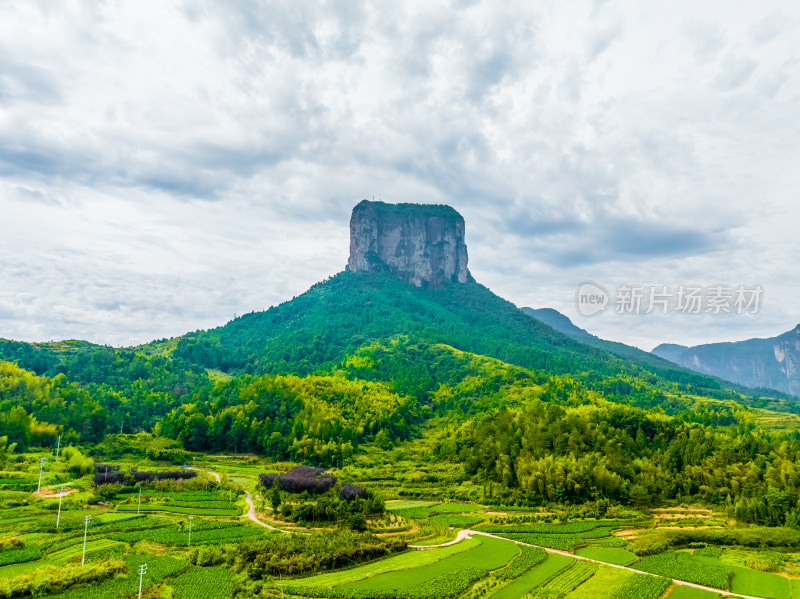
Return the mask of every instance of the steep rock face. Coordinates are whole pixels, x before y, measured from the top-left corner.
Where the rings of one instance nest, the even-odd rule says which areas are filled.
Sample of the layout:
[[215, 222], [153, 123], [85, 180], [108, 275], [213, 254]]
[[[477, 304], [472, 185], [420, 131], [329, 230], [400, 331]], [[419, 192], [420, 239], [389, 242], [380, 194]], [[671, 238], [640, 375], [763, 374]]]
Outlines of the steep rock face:
[[753, 388], [771, 388], [800, 397], [800, 324], [794, 329], [777, 337], [762, 339], [753, 339], [732, 343], [720, 343], [688, 347], [671, 344], [663, 344], [653, 349], [653, 353], [678, 364], [705, 374], [709, 374]]
[[465, 226], [463, 217], [451, 207], [442, 205], [392, 204], [364, 200], [353, 208], [350, 224], [350, 256], [347, 267], [350, 271], [359, 272], [389, 271], [400, 279], [419, 287], [424, 286], [437, 287], [447, 282], [466, 282], [471, 279], [467, 267], [467, 248], [464, 242]]

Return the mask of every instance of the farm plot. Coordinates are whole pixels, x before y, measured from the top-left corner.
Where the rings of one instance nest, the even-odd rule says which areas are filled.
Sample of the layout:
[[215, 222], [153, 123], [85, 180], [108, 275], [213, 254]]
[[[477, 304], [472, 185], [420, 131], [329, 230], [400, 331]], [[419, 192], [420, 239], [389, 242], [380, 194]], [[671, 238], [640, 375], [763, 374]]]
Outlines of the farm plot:
[[521, 553], [511, 561], [509, 565], [495, 573], [499, 580], [512, 580], [520, 576], [535, 566], [544, 561], [547, 557], [547, 553], [542, 549], [523, 546], [520, 546]]
[[7, 549], [0, 552], [0, 566], [4, 566], [13, 564], [17, 564], [36, 560], [41, 558], [41, 552], [38, 546], [26, 546], [16, 549]]
[[169, 557], [163, 557], [136, 555], [125, 558], [128, 574], [123, 578], [116, 578], [92, 585], [71, 589], [57, 595], [57, 599], [119, 599], [137, 595], [139, 586], [139, 577], [135, 574], [141, 564], [147, 564], [147, 572], [144, 576], [143, 583], [143, 591], [162, 580], [178, 573], [187, 567], [186, 562]]
[[696, 558], [688, 552], [671, 550], [660, 554], [642, 558], [636, 565], [636, 569], [666, 577], [677, 579], [723, 590], [729, 590], [732, 573], [731, 567], [718, 564], [711, 563], [706, 560]]
[[634, 576], [633, 572], [601, 565], [595, 575], [590, 578], [565, 596], [565, 599], [611, 599], [615, 593], [627, 584]]
[[168, 584], [174, 590], [174, 599], [227, 599], [231, 594], [235, 580], [235, 576], [231, 570], [223, 567], [198, 567], [194, 566], [182, 573]]
[[162, 504], [158, 503], [143, 503], [140, 507], [132, 503], [130, 504], [122, 504], [117, 507], [119, 512], [135, 512], [139, 511], [143, 513], [159, 512], [163, 512], [184, 515], [211, 516], [237, 516], [241, 514], [241, 510], [237, 508], [233, 509], [229, 508], [224, 509], [203, 507], [203, 504], [197, 504], [197, 507], [187, 507], [183, 505], [177, 505], [166, 503]]
[[[48, 554], [47, 561], [53, 564], [57, 564], [66, 562], [72, 558], [75, 558], [82, 555], [83, 549], [83, 542], [78, 542], [73, 545]], [[86, 547], [86, 553], [87, 557], [103, 552], [124, 546], [124, 544], [118, 541], [107, 539], [100, 539], [87, 542]]]
[[[261, 537], [269, 533], [262, 528], [233, 522], [205, 522], [203, 523], [195, 523], [192, 528], [191, 541], [192, 545], [232, 542], [248, 538]], [[111, 539], [129, 543], [134, 543], [144, 540], [175, 546], [188, 544], [189, 538], [189, 530], [186, 526], [180, 529], [172, 527], [165, 527], [153, 530], [147, 529], [112, 533], [108, 535]]]
[[628, 550], [620, 548], [600, 547], [584, 547], [576, 550], [574, 554], [583, 557], [606, 563], [625, 566], [636, 561], [637, 556]]
[[569, 566], [574, 562], [574, 558], [558, 554], [547, 554], [546, 559], [508, 585], [502, 588], [491, 596], [491, 599], [518, 599], [544, 583]]
[[792, 599], [792, 581], [777, 574], [753, 570], [742, 566], [725, 565], [733, 574], [730, 590], [736, 593], [773, 599]]
[[567, 593], [574, 589], [587, 580], [592, 577], [599, 568], [599, 565], [589, 562], [575, 560], [572, 565], [563, 570], [544, 584], [542, 588], [559, 593]]
[[687, 586], [677, 586], [668, 594], [668, 599], [720, 599], [720, 594], [714, 592]]
[[328, 589], [287, 587], [285, 592], [302, 596], [339, 597], [345, 598], [354, 597], [364, 598], [397, 596], [407, 598], [426, 598], [451, 597], [461, 592], [474, 582], [487, 575], [489, 571], [503, 567], [521, 551], [516, 545], [497, 539], [483, 538], [478, 540], [478, 545], [455, 555], [422, 567], [390, 572]]
[[635, 574], [626, 585], [620, 588], [612, 595], [612, 599], [659, 599], [672, 583], [670, 579], [657, 576], [649, 576], [645, 574]]
[[297, 580], [295, 583], [307, 588], [328, 588], [358, 581], [370, 577], [390, 572], [420, 568], [474, 548], [480, 544], [480, 539], [473, 538], [451, 546], [423, 551], [411, 551], [392, 556], [376, 562], [355, 567], [350, 569], [327, 573]]
[[466, 515], [452, 514], [438, 514], [429, 518], [429, 521], [433, 523], [438, 523], [457, 528], [469, 528], [478, 524], [485, 520], [484, 518]]
[[420, 508], [429, 508], [441, 502], [435, 501], [413, 500], [387, 500], [385, 503], [387, 510], [393, 512], [397, 510]]

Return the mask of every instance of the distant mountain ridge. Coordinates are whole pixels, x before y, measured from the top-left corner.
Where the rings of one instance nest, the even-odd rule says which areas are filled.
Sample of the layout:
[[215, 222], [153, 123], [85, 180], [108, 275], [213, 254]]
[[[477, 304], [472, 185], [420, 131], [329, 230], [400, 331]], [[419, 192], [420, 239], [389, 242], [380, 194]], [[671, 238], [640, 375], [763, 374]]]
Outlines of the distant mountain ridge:
[[692, 347], [666, 343], [653, 348], [652, 353], [679, 365], [689, 368], [698, 372], [715, 376], [755, 389], [768, 388], [788, 393], [796, 397], [800, 397], [800, 324], [792, 330], [773, 338], [758, 338], [735, 342], [705, 344]]

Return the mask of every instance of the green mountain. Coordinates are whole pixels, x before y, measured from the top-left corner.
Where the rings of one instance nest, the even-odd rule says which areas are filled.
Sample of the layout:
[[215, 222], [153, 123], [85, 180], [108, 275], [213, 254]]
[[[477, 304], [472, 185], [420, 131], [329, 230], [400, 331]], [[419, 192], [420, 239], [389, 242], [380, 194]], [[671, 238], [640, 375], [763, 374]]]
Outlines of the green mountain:
[[139, 454], [157, 459], [185, 459], [186, 451], [252, 452], [282, 460], [355, 469], [359, 480], [403, 487], [411, 495], [450, 493], [475, 500], [484, 491], [505, 502], [616, 502], [642, 504], [689, 497], [729, 507], [742, 521], [771, 524], [796, 522], [800, 514], [800, 477], [791, 473], [800, 453], [800, 422], [797, 403], [779, 394], [744, 393], [713, 377], [700, 374], [633, 348], [577, 333], [566, 334], [530, 316], [473, 280], [467, 272], [463, 222], [449, 211], [371, 210], [362, 203], [353, 225], [359, 237], [349, 268], [291, 300], [262, 312], [246, 314], [220, 327], [119, 350], [80, 342], [33, 344], [0, 340], [0, 408], [0, 438], [21, 448], [53, 445], [59, 433], [101, 455]]

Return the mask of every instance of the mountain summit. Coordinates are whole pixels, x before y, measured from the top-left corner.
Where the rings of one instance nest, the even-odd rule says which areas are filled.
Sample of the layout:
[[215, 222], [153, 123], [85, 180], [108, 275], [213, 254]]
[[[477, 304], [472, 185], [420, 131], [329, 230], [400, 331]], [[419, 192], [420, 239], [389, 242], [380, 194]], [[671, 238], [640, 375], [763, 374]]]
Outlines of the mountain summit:
[[354, 207], [350, 223], [350, 254], [347, 269], [354, 272], [389, 272], [399, 279], [419, 287], [438, 287], [447, 282], [465, 283], [469, 280], [467, 248], [464, 241], [465, 225], [463, 217], [453, 208], [445, 205], [393, 204], [364, 200]]

